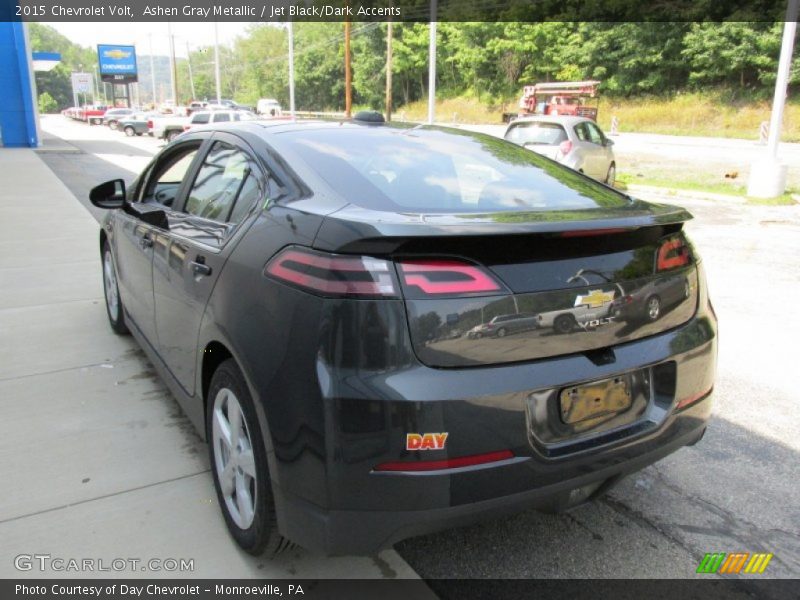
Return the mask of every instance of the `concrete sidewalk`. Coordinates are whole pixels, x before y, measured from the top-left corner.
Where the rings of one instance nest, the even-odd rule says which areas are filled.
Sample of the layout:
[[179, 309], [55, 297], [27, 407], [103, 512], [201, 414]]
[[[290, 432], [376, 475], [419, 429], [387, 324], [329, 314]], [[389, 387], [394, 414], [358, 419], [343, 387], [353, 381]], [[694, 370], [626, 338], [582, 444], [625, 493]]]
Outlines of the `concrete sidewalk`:
[[190, 576], [199, 577], [337, 578], [417, 577], [393, 549], [371, 558], [322, 558], [299, 549], [286, 551], [277, 561], [258, 560], [238, 550], [224, 527], [209, 471], [206, 448], [132, 339], [114, 335], [108, 326], [103, 299], [98, 243], [98, 224], [32, 150], [0, 149], [0, 394], [0, 482], [0, 577], [92, 577], [93, 573], [16, 571], [13, 557], [22, 554], [47, 554], [58, 558], [127, 559], [194, 559], [193, 573], [122, 571], [118, 577]]

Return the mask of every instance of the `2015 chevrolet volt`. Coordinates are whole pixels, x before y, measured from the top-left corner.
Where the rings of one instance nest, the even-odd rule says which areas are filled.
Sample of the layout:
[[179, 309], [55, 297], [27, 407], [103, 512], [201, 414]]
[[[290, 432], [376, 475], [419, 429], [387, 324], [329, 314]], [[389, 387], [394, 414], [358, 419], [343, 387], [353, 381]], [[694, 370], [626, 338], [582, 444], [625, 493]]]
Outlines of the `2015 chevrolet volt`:
[[[92, 190], [91, 203], [108, 210], [99, 239], [108, 318], [115, 333], [132, 332], [209, 446], [214, 481], [224, 520], [239, 546], [252, 553], [275, 552], [285, 539], [332, 554], [372, 552], [406, 537], [528, 506], [559, 511], [600, 495], [622, 477], [702, 438], [709, 417], [715, 375], [717, 327], [698, 255], [682, 230], [690, 215], [681, 208], [641, 202], [510, 142], [456, 129], [354, 122], [240, 123], [212, 130], [193, 129], [165, 147], [127, 190], [119, 179]], [[531, 324], [498, 335], [468, 336], [475, 327], [517, 314]]]

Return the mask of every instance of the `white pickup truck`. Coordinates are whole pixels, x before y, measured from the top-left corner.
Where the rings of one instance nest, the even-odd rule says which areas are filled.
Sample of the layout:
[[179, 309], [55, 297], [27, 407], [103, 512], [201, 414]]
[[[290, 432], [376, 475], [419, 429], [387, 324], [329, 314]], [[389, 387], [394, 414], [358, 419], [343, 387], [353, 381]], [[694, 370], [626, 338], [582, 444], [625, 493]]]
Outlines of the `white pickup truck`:
[[216, 110], [210, 111], [204, 110], [195, 112], [189, 117], [165, 117], [148, 121], [149, 132], [155, 137], [172, 141], [177, 136], [193, 127], [216, 123], [252, 120], [256, 118], [254, 114], [247, 111], [233, 110]]

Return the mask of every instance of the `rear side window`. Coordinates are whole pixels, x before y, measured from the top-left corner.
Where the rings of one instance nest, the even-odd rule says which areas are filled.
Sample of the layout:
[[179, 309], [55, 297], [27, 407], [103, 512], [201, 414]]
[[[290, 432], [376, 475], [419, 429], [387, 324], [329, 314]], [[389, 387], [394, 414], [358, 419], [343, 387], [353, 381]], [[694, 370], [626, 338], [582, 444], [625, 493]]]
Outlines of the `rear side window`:
[[627, 197], [515, 144], [491, 136], [431, 127], [338, 125], [334, 127], [305, 128], [281, 134], [290, 150], [301, 159], [344, 199], [361, 207], [384, 211], [422, 213], [531, 211], [556, 209], [573, 210], [628, 205]]
[[193, 115], [191, 122], [194, 124], [205, 124], [209, 122], [209, 113], [201, 113]]
[[225, 122], [230, 121], [230, 115], [227, 113], [217, 113], [214, 118], [214, 122]]
[[199, 217], [224, 223], [236, 223], [240, 221], [261, 193], [260, 185], [254, 173], [254, 163], [248, 155], [229, 144], [217, 141], [211, 148], [196, 176], [184, 208], [185, 212]]
[[520, 145], [530, 144], [535, 145], [557, 145], [566, 140], [568, 136], [562, 125], [556, 123], [536, 122], [524, 122], [512, 126], [506, 134], [505, 139]]

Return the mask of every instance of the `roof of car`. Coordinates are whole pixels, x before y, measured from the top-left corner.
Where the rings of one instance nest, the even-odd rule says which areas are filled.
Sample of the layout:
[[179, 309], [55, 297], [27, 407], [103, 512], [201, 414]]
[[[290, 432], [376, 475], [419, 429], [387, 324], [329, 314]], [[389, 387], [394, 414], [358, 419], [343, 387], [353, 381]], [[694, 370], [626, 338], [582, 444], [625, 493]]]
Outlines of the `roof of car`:
[[531, 116], [520, 117], [512, 121], [509, 125], [510, 126], [520, 123], [531, 122], [536, 122], [555, 123], [567, 126], [583, 122], [594, 122], [593, 120], [585, 117], [577, 116], [554, 115], [550, 116], [546, 115], [535, 115]]

